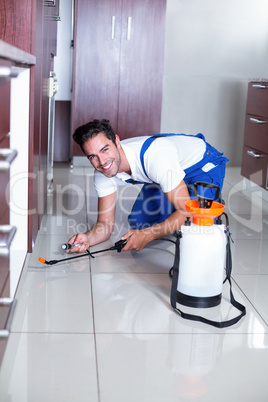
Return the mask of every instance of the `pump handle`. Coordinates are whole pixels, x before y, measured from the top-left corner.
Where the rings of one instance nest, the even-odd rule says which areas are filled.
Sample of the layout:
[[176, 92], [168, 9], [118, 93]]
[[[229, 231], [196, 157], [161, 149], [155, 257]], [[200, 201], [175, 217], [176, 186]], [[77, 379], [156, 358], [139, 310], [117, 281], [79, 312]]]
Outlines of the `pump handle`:
[[[202, 208], [206, 208], [206, 209], [211, 207], [213, 201], [218, 199], [220, 194], [220, 187], [219, 187], [212, 183], [202, 182], [195, 182], [193, 188], [194, 195], [198, 197], [199, 207]], [[204, 195], [206, 192], [207, 191], [203, 191], [203, 195], [202, 195], [198, 194], [198, 187], [202, 187], [206, 189], [207, 188], [212, 189], [216, 189], [215, 194], [213, 198], [205, 197]]]

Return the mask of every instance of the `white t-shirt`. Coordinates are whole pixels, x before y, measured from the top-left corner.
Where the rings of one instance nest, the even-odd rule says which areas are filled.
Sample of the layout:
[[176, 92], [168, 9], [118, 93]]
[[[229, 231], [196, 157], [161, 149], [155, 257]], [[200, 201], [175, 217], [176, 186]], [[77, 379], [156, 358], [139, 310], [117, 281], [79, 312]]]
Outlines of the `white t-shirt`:
[[164, 192], [168, 192], [176, 188], [183, 179], [185, 175], [184, 170], [198, 162], [202, 159], [206, 149], [206, 144], [202, 139], [192, 136], [179, 136], [159, 137], [153, 141], [144, 154], [144, 165], [148, 178], [145, 174], [141, 164], [140, 155], [141, 148], [144, 142], [150, 136], [144, 136], [127, 139], [121, 141], [121, 145], [124, 151], [130, 166], [131, 172], [131, 176], [125, 173], [119, 173], [112, 178], [108, 178], [98, 171], [95, 171], [94, 180], [95, 187], [98, 197], [103, 197], [114, 193], [119, 185], [126, 185], [125, 181], [129, 179], [147, 183], [158, 183]]

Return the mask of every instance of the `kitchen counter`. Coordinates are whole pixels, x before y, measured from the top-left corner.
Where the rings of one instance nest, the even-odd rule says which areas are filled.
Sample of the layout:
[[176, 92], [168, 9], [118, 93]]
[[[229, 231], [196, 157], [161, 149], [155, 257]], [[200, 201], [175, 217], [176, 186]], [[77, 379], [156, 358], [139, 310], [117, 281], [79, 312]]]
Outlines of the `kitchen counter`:
[[35, 65], [36, 63], [36, 57], [33, 55], [25, 52], [1, 40], [0, 41], [0, 58], [4, 58], [12, 61], [18, 64], [29, 65]]

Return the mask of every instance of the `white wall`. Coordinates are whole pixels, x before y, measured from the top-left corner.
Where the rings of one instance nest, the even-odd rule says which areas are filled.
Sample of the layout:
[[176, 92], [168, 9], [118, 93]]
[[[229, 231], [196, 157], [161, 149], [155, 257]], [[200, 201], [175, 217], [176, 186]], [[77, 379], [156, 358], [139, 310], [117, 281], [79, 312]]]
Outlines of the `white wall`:
[[212, 0], [167, 0], [166, 28], [163, 91], [162, 117], [161, 132], [180, 132], [192, 134], [202, 132], [211, 143], [224, 153], [230, 160], [229, 165], [238, 166], [241, 162], [247, 90], [248, 81], [252, 79], [261, 79], [268, 78], [268, 0], [227, 0], [223, 2]]

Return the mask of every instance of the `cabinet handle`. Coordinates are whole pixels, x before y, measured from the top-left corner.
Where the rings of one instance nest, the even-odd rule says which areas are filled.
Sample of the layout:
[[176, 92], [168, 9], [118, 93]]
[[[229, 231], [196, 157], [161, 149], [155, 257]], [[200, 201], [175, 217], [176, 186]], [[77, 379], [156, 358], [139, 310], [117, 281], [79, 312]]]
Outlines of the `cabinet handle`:
[[114, 16], [112, 16], [112, 26], [111, 35], [111, 39], [114, 40], [115, 38], [115, 29], [116, 17]]
[[131, 37], [131, 29], [132, 21], [132, 17], [128, 17], [127, 26], [127, 40], [129, 41]]
[[249, 120], [254, 123], [261, 124], [265, 124], [266, 122], [267, 121], [259, 120], [254, 118], [250, 118]]
[[3, 307], [10, 306], [10, 309], [8, 317], [6, 323], [5, 328], [1, 329], [0, 332], [0, 338], [6, 338], [9, 336], [10, 332], [11, 325], [13, 318], [15, 310], [16, 304], [16, 299], [9, 298], [7, 297], [2, 297], [4, 298], [0, 298], [0, 308], [1, 306]]
[[9, 249], [16, 232], [16, 227], [8, 225], [0, 225], [0, 254], [1, 256], [5, 256], [9, 255]]
[[0, 66], [0, 78], [5, 78], [7, 79], [12, 78], [16, 78], [18, 75], [18, 70], [16, 68], [12, 67], [4, 66]]
[[0, 149], [0, 171], [2, 171], [9, 170], [11, 164], [16, 157], [17, 156], [17, 152], [16, 150], [8, 149], [2, 148], [4, 149]]
[[256, 152], [251, 151], [247, 151], [247, 153], [250, 157], [251, 156], [255, 158], [260, 158], [264, 156], [260, 154], [258, 154], [254, 153]]
[[267, 85], [259, 84], [252, 84], [252, 87], [255, 88], [265, 89], [268, 88], [268, 86]]

